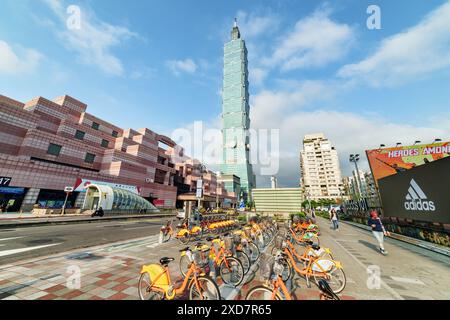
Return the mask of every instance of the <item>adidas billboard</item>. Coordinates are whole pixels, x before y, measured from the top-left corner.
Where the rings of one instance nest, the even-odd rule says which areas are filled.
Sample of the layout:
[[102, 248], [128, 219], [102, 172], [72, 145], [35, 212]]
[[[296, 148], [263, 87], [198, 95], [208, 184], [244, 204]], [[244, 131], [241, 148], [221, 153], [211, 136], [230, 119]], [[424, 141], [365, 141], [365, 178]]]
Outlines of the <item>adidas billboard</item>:
[[427, 197], [423, 191], [413, 178], [411, 179], [410, 186], [408, 190], [408, 194], [405, 196], [406, 200], [404, 204], [406, 210], [417, 211], [435, 211], [435, 205], [433, 201], [429, 201]]
[[450, 223], [450, 156], [391, 176], [383, 178], [378, 181], [385, 216], [409, 219], [419, 221], [441, 223]]

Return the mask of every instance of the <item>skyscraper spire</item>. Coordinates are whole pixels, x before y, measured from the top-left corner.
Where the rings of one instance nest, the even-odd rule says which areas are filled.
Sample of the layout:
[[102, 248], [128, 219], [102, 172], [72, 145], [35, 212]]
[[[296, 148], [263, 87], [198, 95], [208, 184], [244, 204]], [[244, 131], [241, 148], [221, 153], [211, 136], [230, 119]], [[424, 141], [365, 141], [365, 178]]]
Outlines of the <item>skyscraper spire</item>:
[[240, 39], [240, 33], [239, 29], [237, 25], [237, 18], [235, 18], [234, 22], [234, 26], [232, 30], [231, 35], [232, 40], [235, 40]]

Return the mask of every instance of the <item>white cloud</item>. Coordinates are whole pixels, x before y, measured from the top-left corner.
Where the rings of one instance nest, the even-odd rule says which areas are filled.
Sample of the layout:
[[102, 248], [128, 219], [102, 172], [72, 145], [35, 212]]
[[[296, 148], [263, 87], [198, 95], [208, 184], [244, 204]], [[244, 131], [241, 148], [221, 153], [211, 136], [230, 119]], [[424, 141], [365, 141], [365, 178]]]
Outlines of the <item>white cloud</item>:
[[[312, 111], [304, 109], [319, 99], [329, 99], [342, 88], [338, 85], [310, 81], [302, 85], [292, 84], [291, 90], [285, 91], [264, 91], [253, 97], [250, 114], [253, 128], [280, 128], [280, 170], [277, 175], [281, 186], [297, 186], [299, 182], [299, 153], [302, 147], [302, 140], [305, 134], [317, 132], [323, 132], [328, 137], [339, 152], [341, 167], [344, 175], [349, 175], [352, 169], [351, 165], [347, 160], [350, 153], [360, 153], [362, 157], [361, 168], [368, 169], [368, 164], [363, 155], [365, 150], [378, 147], [382, 143], [388, 145], [395, 145], [399, 140], [405, 144], [413, 143], [416, 138], [422, 141], [432, 141], [436, 136], [445, 140], [450, 139], [450, 124], [442, 121], [446, 116], [437, 116], [423, 121], [423, 125], [417, 126], [396, 122], [379, 115], [370, 115], [332, 110], [326, 110], [322, 108]], [[270, 181], [269, 177], [258, 176], [258, 186], [268, 186]]]
[[39, 64], [43, 57], [43, 55], [37, 51], [33, 49], [29, 49], [20, 47], [17, 48], [17, 54], [7, 42], [0, 40], [0, 74], [8, 74], [12, 75], [19, 74], [27, 74], [31, 73], [36, 70]]
[[130, 74], [129, 77], [130, 79], [135, 80], [148, 79], [154, 76], [156, 72], [157, 71], [153, 68], [145, 67], [141, 67], [141, 68], [133, 70]]
[[280, 124], [284, 117], [299, 108], [301, 108], [316, 100], [324, 100], [333, 96], [335, 90], [335, 85], [330, 84], [320, 81], [306, 81], [299, 83], [293, 83], [291, 90], [281, 91], [264, 90], [251, 97], [251, 107], [250, 114], [252, 121], [252, 127], [257, 128], [279, 128]]
[[263, 83], [268, 74], [268, 70], [261, 68], [257, 68], [251, 68], [249, 71], [249, 82], [250, 82], [252, 86], [261, 86]]
[[273, 15], [257, 15], [253, 13], [248, 14], [247, 12], [243, 11], [238, 11], [237, 16], [237, 21], [240, 31], [242, 35], [245, 39], [253, 38], [268, 32], [272, 32], [278, 29], [279, 23], [279, 19]]
[[169, 69], [177, 76], [184, 72], [184, 73], [188, 73], [191, 74], [195, 73], [198, 67], [196, 63], [191, 59], [187, 58], [189, 59], [181, 60], [170, 60], [166, 61], [166, 64]]
[[58, 17], [59, 23], [63, 24], [63, 28], [54, 28], [55, 32], [64, 46], [70, 50], [76, 52], [80, 60], [85, 64], [98, 66], [105, 73], [118, 76], [123, 74], [124, 68], [120, 59], [112, 53], [112, 48], [119, 46], [126, 40], [132, 37], [137, 37], [139, 36], [124, 27], [111, 25], [96, 18], [88, 9], [84, 8], [81, 11], [81, 29], [68, 29], [66, 23], [69, 16], [66, 12], [66, 10], [61, 1], [53, 0], [43, 0]]
[[365, 81], [374, 86], [388, 85], [389, 86], [404, 83], [438, 70], [450, 67], [450, 1], [439, 7], [426, 16], [419, 24], [410, 28], [405, 31], [394, 35], [382, 41], [378, 49], [371, 55], [365, 59], [355, 64], [349, 64], [340, 69], [338, 75], [345, 78]]
[[332, 21], [329, 17], [330, 11], [322, 8], [320, 8], [311, 15], [300, 20], [296, 24], [293, 31], [282, 37], [273, 54], [270, 58], [263, 59], [267, 65], [281, 65], [282, 70], [290, 70], [311, 67], [320, 67], [340, 59], [348, 52], [355, 38], [354, 32], [349, 25]]

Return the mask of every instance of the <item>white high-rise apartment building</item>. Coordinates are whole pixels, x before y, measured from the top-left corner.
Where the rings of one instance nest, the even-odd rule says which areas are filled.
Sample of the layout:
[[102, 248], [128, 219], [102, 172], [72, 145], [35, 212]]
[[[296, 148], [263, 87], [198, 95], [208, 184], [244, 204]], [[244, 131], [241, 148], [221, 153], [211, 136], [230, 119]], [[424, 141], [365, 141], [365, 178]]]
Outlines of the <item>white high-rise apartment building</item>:
[[303, 149], [300, 154], [301, 186], [304, 188], [305, 196], [311, 199], [335, 199], [343, 196], [343, 186], [339, 160], [337, 152], [323, 133], [305, 135], [303, 142]]

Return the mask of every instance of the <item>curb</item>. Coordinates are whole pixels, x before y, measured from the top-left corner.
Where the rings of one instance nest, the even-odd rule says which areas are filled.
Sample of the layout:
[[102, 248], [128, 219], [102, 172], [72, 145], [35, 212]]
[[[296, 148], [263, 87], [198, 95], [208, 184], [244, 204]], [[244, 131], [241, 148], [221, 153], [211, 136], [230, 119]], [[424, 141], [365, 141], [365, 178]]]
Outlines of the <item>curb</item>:
[[[411, 244], [440, 254], [450, 257], [450, 250], [444, 247], [421, 240], [398, 234], [390, 232], [390, 236], [388, 236], [388, 237], [393, 239]], [[346, 221], [341, 220], [340, 222], [346, 223], [346, 224], [354, 226], [367, 231], [371, 231], [371, 228], [368, 226], [362, 225], [354, 222]]]
[[129, 220], [150, 218], [154, 218], [175, 217], [177, 214], [157, 214], [153, 215], [133, 215], [106, 217], [94, 217], [96, 218], [87, 217], [80, 219], [56, 220], [52, 219], [58, 219], [57, 217], [49, 218], [43, 218], [42, 217], [43, 221], [24, 221], [16, 222], [18, 221], [6, 222], [0, 222], [0, 229], [5, 229], [21, 227], [46, 226], [45, 225], [69, 224], [92, 223], [109, 221], [120, 220]]

